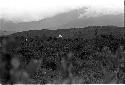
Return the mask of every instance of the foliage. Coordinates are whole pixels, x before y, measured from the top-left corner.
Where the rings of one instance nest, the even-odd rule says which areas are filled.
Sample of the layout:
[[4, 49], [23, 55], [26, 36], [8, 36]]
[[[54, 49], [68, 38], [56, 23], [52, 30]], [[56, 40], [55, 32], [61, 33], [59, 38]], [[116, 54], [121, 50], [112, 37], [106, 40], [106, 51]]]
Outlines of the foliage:
[[[48, 37], [44, 35], [43, 38], [37, 36], [32, 37], [28, 36], [27, 37], [21, 36], [16, 36], [12, 42], [8, 39], [6, 39], [7, 41], [6, 45], [3, 47], [8, 49], [3, 54], [3, 49], [1, 49], [2, 56], [0, 58], [2, 61], [4, 54], [8, 53], [11, 57], [12, 58], [16, 55], [20, 62], [20, 66], [22, 70], [23, 69], [27, 71], [26, 69], [29, 64], [33, 65], [31, 64], [32, 60], [36, 60], [38, 66], [33, 73], [34, 74], [30, 74], [30, 79], [32, 79], [37, 83], [46, 83], [55, 81], [59, 81], [58, 80], [62, 83], [65, 79], [69, 78], [73, 81], [73, 78], [80, 77], [78, 78], [82, 79], [82, 83], [104, 83], [106, 82], [111, 83], [107, 81], [106, 80], [106, 76], [107, 74], [111, 74], [113, 75], [108, 75], [110, 79], [114, 74], [116, 79], [117, 78], [118, 83], [123, 83], [124, 73], [124, 68], [123, 63], [125, 62], [120, 63], [125, 59], [124, 49], [125, 47], [125, 43], [122, 42], [125, 41], [125, 39], [120, 39], [116, 38], [112, 35], [104, 34], [106, 35], [98, 35], [96, 30], [96, 37], [92, 38], [93, 39], [75, 38], [64, 38]], [[7, 64], [6, 66], [0, 66], [0, 69], [6, 68]], [[10, 61], [5, 60], [5, 63]], [[1, 74], [1, 78], [4, 79], [2, 76]], [[118, 76], [122, 76], [122, 78], [120, 77]], [[122, 48], [120, 47], [123, 46]], [[66, 68], [68, 69], [63, 69]], [[5, 74], [8, 75], [10, 74]]]

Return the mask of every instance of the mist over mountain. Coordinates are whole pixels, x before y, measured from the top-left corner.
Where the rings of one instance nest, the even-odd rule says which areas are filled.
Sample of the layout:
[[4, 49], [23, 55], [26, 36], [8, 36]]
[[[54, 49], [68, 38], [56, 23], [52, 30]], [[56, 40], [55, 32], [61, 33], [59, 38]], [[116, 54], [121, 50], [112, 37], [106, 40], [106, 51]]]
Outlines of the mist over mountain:
[[[85, 9], [87, 8], [83, 8], [78, 10], [73, 10], [69, 12], [59, 14], [52, 17], [46, 18], [42, 20], [38, 21], [25, 22], [15, 23], [11, 21], [6, 21], [2, 20], [0, 21], [1, 23], [1, 29], [7, 31], [23, 31], [34, 30], [49, 29], [53, 30], [58, 29], [67, 29], [73, 27], [83, 27], [97, 25], [102, 26], [113, 25], [123, 27], [124, 25], [124, 14], [120, 13], [122, 14], [101, 14], [97, 16], [96, 17], [94, 13], [92, 18], [92, 13], [90, 17], [84, 16], [85, 12], [86, 13]], [[83, 16], [81, 17], [80, 18], [81, 12]]]
[[125, 1], [121, 0], [0, 0], [0, 83], [7, 84], [11, 83], [12, 84], [73, 84], [125, 84], [125, 72], [124, 68], [125, 60], [125, 38], [124, 15], [125, 17], [123, 2], [125, 6]]

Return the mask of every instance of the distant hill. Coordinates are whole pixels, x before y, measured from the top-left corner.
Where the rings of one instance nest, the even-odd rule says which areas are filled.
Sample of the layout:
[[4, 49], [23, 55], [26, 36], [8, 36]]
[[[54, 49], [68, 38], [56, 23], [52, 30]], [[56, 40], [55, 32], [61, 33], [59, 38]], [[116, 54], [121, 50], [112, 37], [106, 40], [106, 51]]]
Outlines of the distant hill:
[[15, 33], [14, 31], [8, 31], [0, 30], [0, 36], [7, 35], [9, 35]]
[[43, 35], [46, 36], [51, 37], [49, 36], [54, 37], [58, 37], [59, 33], [60, 34], [64, 37], [62, 38], [70, 38], [68, 37], [73, 38], [79, 37], [84, 38], [93, 38], [95, 35], [95, 30], [97, 30], [97, 35], [104, 34], [110, 34], [115, 35], [113, 36], [120, 38], [118, 37], [123, 37], [125, 32], [124, 27], [110, 26], [88, 26], [90, 27], [80, 28], [74, 28], [66, 29], [50, 30], [46, 29], [40, 30], [33, 30], [21, 32], [16, 32], [18, 33], [11, 34], [11, 36], [22, 36], [29, 37], [27, 36], [32, 37], [37, 36], [42, 37]]
[[97, 14], [92, 14], [94, 15], [90, 17], [85, 16], [81, 17], [80, 18], [81, 12], [83, 16], [86, 12], [84, 8], [81, 9], [77, 10], [73, 10], [69, 12], [59, 14], [52, 17], [50, 17], [37, 21], [24, 22], [16, 23], [9, 21], [2, 21], [2, 29], [8, 31], [19, 31], [17, 32], [22, 31], [35, 30], [48, 29], [52, 30], [61, 29], [69, 29], [71, 27], [85, 27], [94, 25], [101, 26], [113, 25], [118, 26], [122, 26], [120, 27], [124, 26], [124, 14], [120, 13], [122, 14], [104, 14], [106, 15], [101, 14], [97, 16], [93, 16], [96, 15]]
[[83, 18], [85, 17], [75, 20], [74, 20], [70, 22], [63, 25], [62, 24], [62, 28], [65, 27], [63, 28], [68, 27], [66, 28], [73, 27], [82, 27], [93, 26], [91, 25], [95, 26], [93, 25], [100, 26], [105, 26], [109, 25], [120, 26], [124, 26], [124, 15], [120, 14], [118, 15], [104, 15], [95, 17]]

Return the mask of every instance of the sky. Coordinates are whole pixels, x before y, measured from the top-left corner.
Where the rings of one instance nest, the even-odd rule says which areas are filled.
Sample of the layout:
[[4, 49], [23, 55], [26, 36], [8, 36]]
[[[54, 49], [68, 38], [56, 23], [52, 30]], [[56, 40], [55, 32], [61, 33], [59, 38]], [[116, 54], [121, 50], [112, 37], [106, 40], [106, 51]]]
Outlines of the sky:
[[[35, 21], [43, 19], [47, 17], [51, 17], [57, 14], [67, 12], [75, 9], [79, 9], [83, 7], [88, 7], [90, 8], [86, 10], [89, 12], [86, 12], [91, 14], [94, 11], [96, 11], [100, 13], [123, 13], [124, 11], [124, 0], [0, 0], [0, 19], [2, 19], [14, 21]], [[107, 10], [109, 11], [104, 11]], [[106, 10], [103, 10], [104, 9]]]

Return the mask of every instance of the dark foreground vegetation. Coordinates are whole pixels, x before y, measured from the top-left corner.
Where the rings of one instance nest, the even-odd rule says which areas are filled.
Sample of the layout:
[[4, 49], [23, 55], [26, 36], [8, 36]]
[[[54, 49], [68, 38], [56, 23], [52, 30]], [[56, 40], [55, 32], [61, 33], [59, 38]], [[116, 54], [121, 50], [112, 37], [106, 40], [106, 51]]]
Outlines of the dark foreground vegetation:
[[[44, 35], [40, 36], [33, 36], [31, 33], [30, 36], [25, 32], [23, 36], [22, 34], [24, 33], [18, 35], [18, 33], [13, 35], [14, 36], [8, 35], [10, 36], [1, 36], [0, 39], [0, 83], [9, 84], [17, 83], [19, 84], [21, 83], [26, 84], [47, 84], [45, 83], [52, 84], [99, 84], [97, 83], [106, 84], [111, 84], [118, 83], [122, 84], [125, 83], [125, 66], [124, 68], [125, 62], [125, 40], [124, 36], [120, 36], [116, 34], [115, 34], [114, 30], [108, 33], [98, 33], [98, 29], [94, 30], [94, 34], [95, 35], [90, 38], [85, 38], [85, 35], [79, 34], [83, 32], [78, 32], [76, 36], [74, 37], [69, 37], [63, 38], [65, 37], [48, 36]], [[106, 28], [115, 28], [113, 27]], [[119, 30], [118, 27], [117, 30]]]

